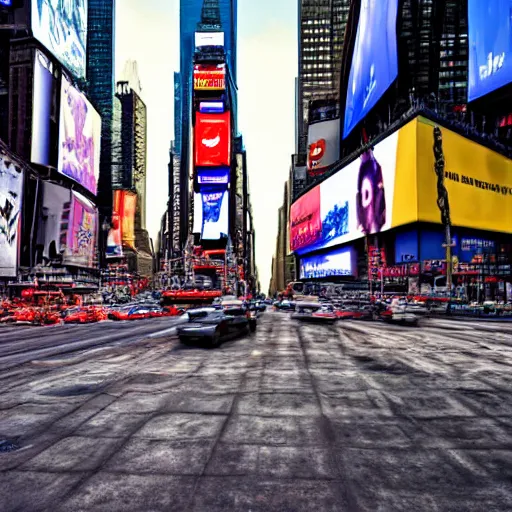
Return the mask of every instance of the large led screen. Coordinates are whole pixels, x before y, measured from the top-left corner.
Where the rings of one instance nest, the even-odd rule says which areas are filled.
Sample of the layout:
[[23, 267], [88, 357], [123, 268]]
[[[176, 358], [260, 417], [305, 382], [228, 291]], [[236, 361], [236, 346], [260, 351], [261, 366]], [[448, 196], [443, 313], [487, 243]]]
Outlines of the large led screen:
[[200, 185], [225, 185], [229, 184], [230, 170], [229, 166], [224, 168], [215, 168], [197, 169], [198, 183]]
[[224, 32], [195, 32], [195, 47], [199, 48], [207, 46], [224, 46], [224, 42], [225, 40], [224, 36]]
[[[448, 193], [451, 221], [452, 225], [487, 231], [512, 232], [512, 160], [445, 128], [441, 128], [443, 153], [445, 161], [445, 185]], [[434, 140], [432, 122], [420, 117], [417, 123], [417, 167], [418, 217], [420, 221], [441, 223], [441, 216], [437, 203], [437, 177], [434, 171], [435, 157], [432, 149]]]
[[78, 266], [93, 267], [96, 251], [97, 221], [97, 213], [95, 207], [86, 198], [75, 192], [72, 193], [71, 214], [72, 222], [68, 232], [67, 253], [65, 259], [65, 263]]
[[31, 161], [43, 165], [50, 165], [50, 130], [51, 114], [53, 98], [53, 89], [55, 80], [53, 76], [53, 66], [49, 59], [41, 52], [35, 51], [35, 58], [34, 66], [33, 99], [32, 137], [31, 152]]
[[395, 181], [395, 171], [397, 156], [398, 132], [395, 132], [371, 150], [367, 151], [354, 161], [301, 197], [291, 206], [291, 229], [290, 233], [292, 250], [301, 253], [345, 243], [358, 238], [390, 229], [392, 225], [392, 215]]
[[320, 278], [336, 276], [353, 276], [353, 251], [350, 249], [340, 249], [327, 254], [311, 256], [300, 260], [300, 279]]
[[[137, 195], [133, 192], [126, 190], [115, 190], [113, 197], [113, 229], [120, 229], [122, 242], [123, 246], [125, 246], [135, 250], [135, 218], [137, 199]], [[117, 241], [117, 233], [111, 233], [115, 241]], [[118, 255], [116, 254], [112, 254], [111, 256]]]
[[195, 137], [195, 165], [198, 167], [208, 167], [212, 166], [217, 167], [230, 166], [231, 144], [230, 111], [222, 114], [205, 114], [196, 112]]
[[44, 182], [40, 232], [42, 236], [43, 256], [51, 261], [59, 257], [65, 264], [83, 267], [94, 267], [97, 245], [98, 216], [95, 206], [83, 196], [66, 188], [56, 184]]
[[201, 239], [208, 240], [218, 240], [227, 238], [229, 230], [229, 194], [228, 190], [221, 188], [208, 188], [194, 195], [194, 227], [193, 232], [201, 234]]
[[65, 1], [53, 0], [31, 0], [31, 19], [33, 35], [37, 39], [77, 77], [85, 77], [86, 61], [87, 21], [87, 0], [69, 0]]
[[16, 277], [18, 265], [19, 242], [21, 222], [22, 195], [23, 193], [23, 173], [16, 169], [13, 163], [8, 160], [4, 157], [0, 155], [0, 277]]
[[344, 123], [343, 138], [347, 137], [354, 128], [370, 111], [396, 78], [398, 74], [398, 67], [396, 25], [398, 5], [398, 0], [361, 0], [360, 14], [348, 83]]
[[95, 195], [97, 191], [97, 183], [99, 175], [100, 144], [101, 136], [101, 118], [83, 94], [73, 87], [67, 79], [62, 76], [60, 119], [58, 167], [59, 172], [73, 179]]
[[226, 71], [225, 64], [216, 64], [210, 65], [202, 64], [194, 65], [194, 71], [193, 75], [194, 81], [194, 90], [205, 91], [221, 91], [225, 89], [225, 79]]
[[339, 160], [340, 152], [340, 123], [339, 119], [335, 119], [316, 123], [310, 125], [308, 131], [308, 157], [307, 164], [309, 172], [317, 172], [326, 168]]
[[469, 0], [468, 5], [469, 66], [469, 76], [468, 93], [469, 101], [479, 98], [507, 84], [512, 82], [512, 0]]

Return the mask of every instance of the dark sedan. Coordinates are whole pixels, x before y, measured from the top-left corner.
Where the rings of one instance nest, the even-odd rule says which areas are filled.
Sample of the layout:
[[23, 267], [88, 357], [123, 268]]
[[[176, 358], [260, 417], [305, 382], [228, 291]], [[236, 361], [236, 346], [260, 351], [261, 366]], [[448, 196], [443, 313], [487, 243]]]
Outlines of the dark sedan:
[[217, 347], [223, 342], [251, 332], [255, 327], [246, 309], [232, 307], [227, 309], [205, 308], [194, 310], [189, 310], [188, 314], [189, 318], [188, 323], [178, 326], [177, 331], [180, 341], [186, 344], [196, 342], [204, 342], [210, 347]]

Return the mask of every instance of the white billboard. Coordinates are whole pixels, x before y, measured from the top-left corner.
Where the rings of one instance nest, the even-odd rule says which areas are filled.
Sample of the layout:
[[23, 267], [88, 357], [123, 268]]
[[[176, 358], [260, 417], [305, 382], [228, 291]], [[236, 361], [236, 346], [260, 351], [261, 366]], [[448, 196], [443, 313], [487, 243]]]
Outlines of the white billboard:
[[19, 241], [21, 226], [21, 216], [23, 185], [23, 172], [18, 171], [14, 164], [4, 157], [0, 155], [0, 277], [16, 277], [18, 264]]
[[321, 171], [338, 161], [340, 156], [340, 119], [335, 119], [316, 123], [310, 125], [308, 131], [308, 159], [307, 163], [308, 171], [313, 172]]
[[198, 48], [208, 46], [219, 46], [224, 47], [224, 32], [195, 32], [195, 47]]
[[86, 0], [61, 1], [55, 0], [31, 0], [31, 20], [33, 36], [39, 41], [76, 76], [81, 78], [85, 77], [86, 63], [87, 19], [88, 8]]

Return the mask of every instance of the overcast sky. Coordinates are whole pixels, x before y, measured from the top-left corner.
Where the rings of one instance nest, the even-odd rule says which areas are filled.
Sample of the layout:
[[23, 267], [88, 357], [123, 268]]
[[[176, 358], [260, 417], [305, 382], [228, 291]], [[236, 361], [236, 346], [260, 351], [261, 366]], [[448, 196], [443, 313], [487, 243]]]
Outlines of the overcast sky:
[[[277, 231], [277, 211], [282, 202], [284, 182], [287, 178], [294, 146], [294, 79], [297, 73], [297, 0], [240, 0], [238, 6], [238, 56], [239, 124], [247, 151], [251, 197], [255, 216], [256, 240], [256, 256], [263, 292], [267, 291], [271, 273], [271, 263]], [[179, 0], [117, 0], [116, 79], [120, 74], [126, 60], [132, 59], [138, 62], [143, 97], [148, 109], [148, 187], [147, 216], [148, 230], [155, 241], [167, 200], [167, 169], [170, 141], [174, 138], [173, 72], [179, 70]]]

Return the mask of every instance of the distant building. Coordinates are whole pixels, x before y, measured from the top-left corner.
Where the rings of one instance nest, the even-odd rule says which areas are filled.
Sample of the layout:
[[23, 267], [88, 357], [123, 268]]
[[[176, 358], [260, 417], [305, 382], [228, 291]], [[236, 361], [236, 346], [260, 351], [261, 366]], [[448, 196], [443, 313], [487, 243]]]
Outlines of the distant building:
[[314, 100], [333, 99], [339, 101], [339, 82], [344, 39], [351, 1], [347, 0], [298, 0], [299, 72], [296, 95], [297, 99], [297, 132], [298, 138], [297, 153], [305, 153], [307, 149], [307, 131], [309, 107], [309, 101]]
[[102, 215], [108, 217], [110, 216], [112, 207], [112, 140], [115, 79], [114, 81], [115, 59], [115, 20], [116, 4], [115, 0], [88, 0], [87, 60], [86, 72], [87, 76], [87, 90], [89, 98], [101, 116], [102, 120], [100, 171], [98, 187], [98, 206]]

